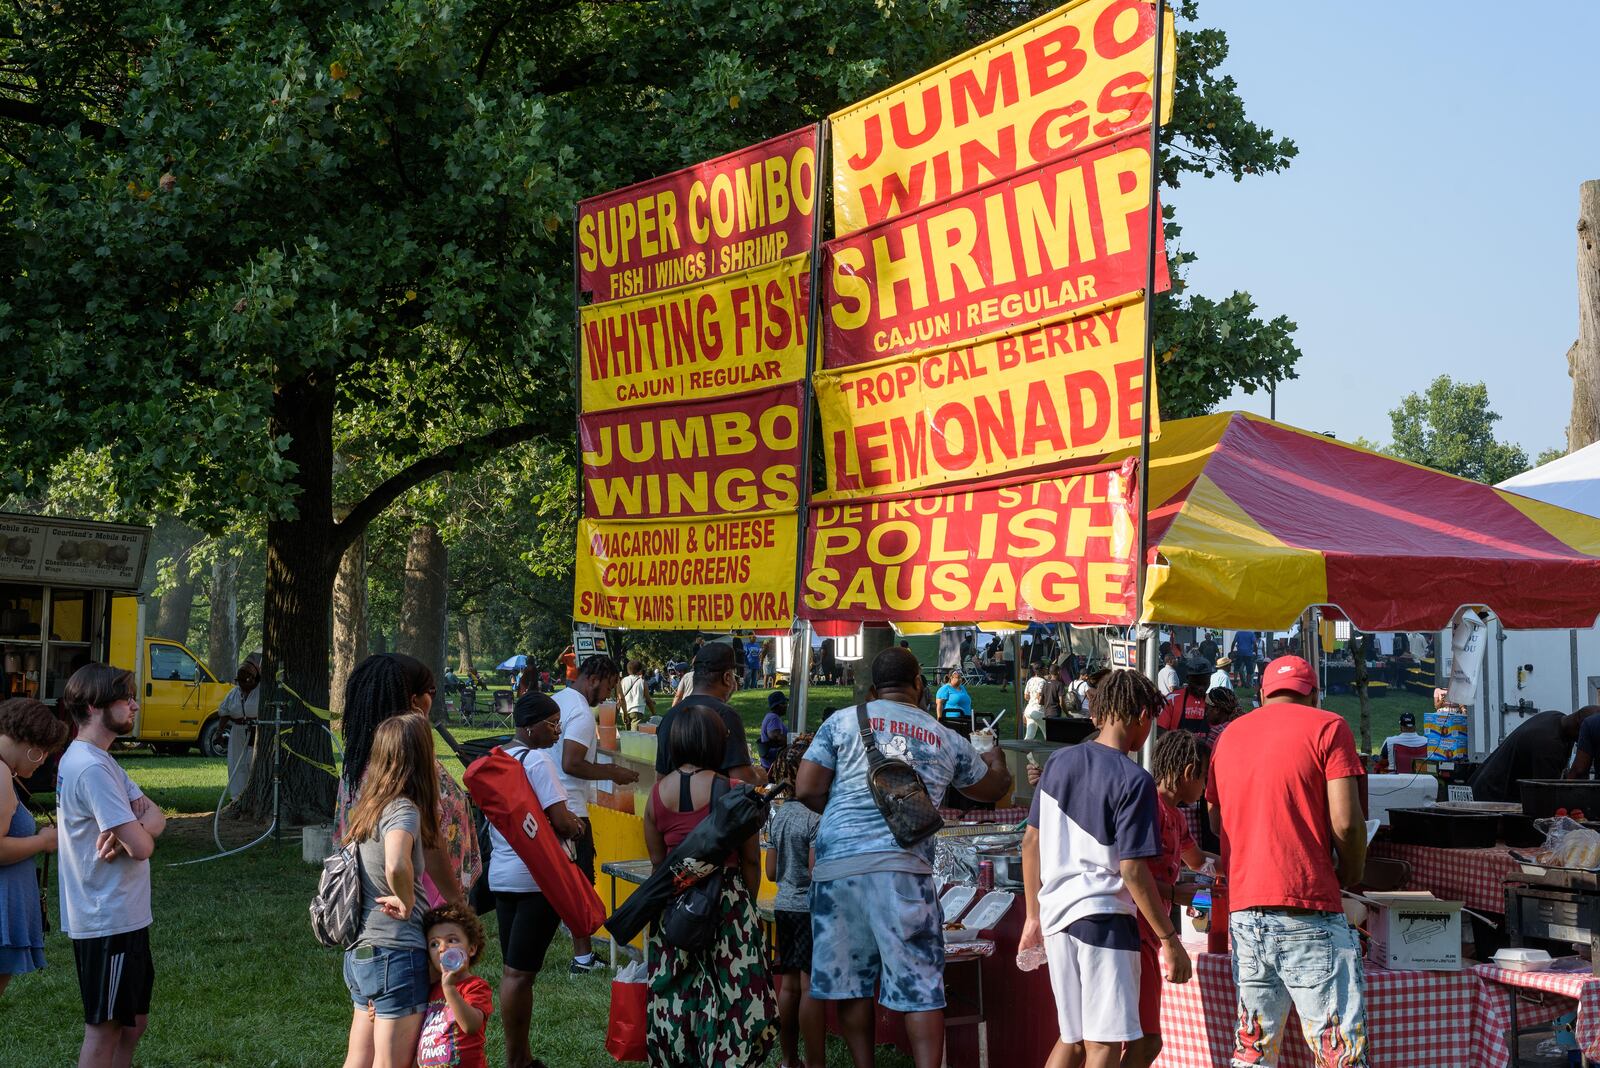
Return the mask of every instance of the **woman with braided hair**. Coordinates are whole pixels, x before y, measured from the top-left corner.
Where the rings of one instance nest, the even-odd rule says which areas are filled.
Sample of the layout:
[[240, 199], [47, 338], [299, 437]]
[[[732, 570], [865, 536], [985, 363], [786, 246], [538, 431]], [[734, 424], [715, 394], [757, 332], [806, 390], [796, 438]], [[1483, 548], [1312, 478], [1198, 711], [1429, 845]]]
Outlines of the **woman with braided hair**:
[[[432, 671], [417, 659], [400, 653], [380, 653], [367, 657], [353, 671], [347, 685], [342, 720], [344, 756], [336, 804], [334, 843], [337, 849], [344, 843], [349, 812], [357, 803], [378, 726], [388, 719], [411, 712], [426, 716], [430, 714], [437, 686]], [[439, 761], [435, 760], [439, 798], [439, 823], [437, 841], [424, 849], [425, 868], [420, 881], [429, 908], [450, 902], [464, 905], [466, 888], [474, 884], [483, 868], [466, 793]]]
[[1209, 691], [1206, 698], [1208, 731], [1205, 741], [1208, 750], [1214, 749], [1226, 726], [1241, 714], [1241, 707], [1236, 693], [1231, 689], [1217, 686]]

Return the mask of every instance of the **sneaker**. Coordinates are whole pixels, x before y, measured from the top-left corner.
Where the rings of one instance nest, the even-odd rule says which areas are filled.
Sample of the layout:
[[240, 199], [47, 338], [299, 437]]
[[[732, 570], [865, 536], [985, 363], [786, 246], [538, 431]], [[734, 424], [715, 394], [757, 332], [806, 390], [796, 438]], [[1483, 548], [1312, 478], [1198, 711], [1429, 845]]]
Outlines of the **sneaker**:
[[607, 966], [596, 955], [586, 964], [576, 959], [572, 960], [569, 967], [569, 975], [587, 974], [602, 970]]

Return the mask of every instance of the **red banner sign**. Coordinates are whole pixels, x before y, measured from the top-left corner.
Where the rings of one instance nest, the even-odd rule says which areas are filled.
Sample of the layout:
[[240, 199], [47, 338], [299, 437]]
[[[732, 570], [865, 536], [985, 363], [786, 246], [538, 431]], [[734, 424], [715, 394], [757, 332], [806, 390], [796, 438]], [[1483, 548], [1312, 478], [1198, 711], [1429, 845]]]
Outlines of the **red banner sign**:
[[586, 413], [579, 420], [585, 482], [585, 516], [598, 519], [679, 517], [793, 510], [799, 503], [799, 470], [803, 384], [794, 383], [771, 390], [692, 404]]
[[1117, 469], [1102, 468], [1014, 485], [855, 504], [825, 503], [812, 506], [801, 616], [814, 620], [969, 622], [988, 619], [1124, 624], [1133, 620], [1135, 530], [1132, 463]]
[[776, 262], [807, 250], [811, 243], [817, 184], [817, 128], [807, 127], [702, 163], [580, 202], [577, 225], [580, 289], [598, 303], [699, 283]]
[[[1127, 295], [1144, 288], [1149, 200], [1149, 138], [1139, 134], [987, 186], [826, 244], [828, 293], [823, 362], [830, 369], [950, 345]], [[1157, 289], [1167, 289], [1169, 282], [1163, 243], [1157, 242]]]

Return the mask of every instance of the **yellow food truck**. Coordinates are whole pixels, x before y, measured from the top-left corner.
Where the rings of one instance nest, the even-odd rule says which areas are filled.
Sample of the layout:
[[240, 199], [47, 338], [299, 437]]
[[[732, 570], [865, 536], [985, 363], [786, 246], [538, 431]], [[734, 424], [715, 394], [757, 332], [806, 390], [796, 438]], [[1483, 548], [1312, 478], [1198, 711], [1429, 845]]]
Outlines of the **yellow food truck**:
[[73, 671], [86, 662], [101, 661], [129, 669], [136, 676], [139, 712], [131, 739], [176, 752], [198, 746], [204, 756], [222, 756], [226, 747], [214, 714], [231, 687], [182, 643], [145, 635], [146, 608], [140, 592], [153, 532], [148, 527], [0, 513], [0, 699], [25, 695], [55, 705]]

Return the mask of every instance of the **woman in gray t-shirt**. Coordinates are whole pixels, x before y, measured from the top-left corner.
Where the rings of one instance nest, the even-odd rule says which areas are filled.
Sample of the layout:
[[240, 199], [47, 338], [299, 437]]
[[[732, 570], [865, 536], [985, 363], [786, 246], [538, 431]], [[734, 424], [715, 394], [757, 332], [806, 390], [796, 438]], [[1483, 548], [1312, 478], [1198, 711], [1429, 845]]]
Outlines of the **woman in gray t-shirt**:
[[354, 1004], [346, 1064], [403, 1065], [412, 1063], [428, 999], [430, 976], [422, 920], [424, 908], [417, 882], [423, 869], [423, 849], [432, 847], [438, 834], [439, 800], [431, 726], [422, 715], [405, 714], [386, 720], [377, 726], [359, 800], [349, 815], [346, 839], [356, 845], [361, 867], [362, 923], [359, 936], [344, 956], [344, 977]]

